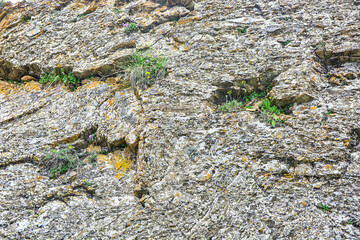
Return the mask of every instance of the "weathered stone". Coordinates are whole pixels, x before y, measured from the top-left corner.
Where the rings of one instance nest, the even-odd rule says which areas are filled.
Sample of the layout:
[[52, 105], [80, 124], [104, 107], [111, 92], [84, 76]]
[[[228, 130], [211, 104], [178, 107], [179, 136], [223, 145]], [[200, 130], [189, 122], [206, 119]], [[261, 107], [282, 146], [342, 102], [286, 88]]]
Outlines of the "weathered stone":
[[37, 79], [31, 76], [27, 75], [25, 77], [24, 75], [21, 79], [21, 81], [25, 81], [23, 82], [28, 81], [33, 81], [37, 80]]
[[[55, 67], [62, 67], [81, 78], [91, 76], [72, 92], [63, 83], [41, 84], [35, 81], [20, 83], [0, 82], [0, 239], [145, 239], [149, 238], [164, 239], [357, 239], [360, 233], [357, 223], [360, 213], [359, 197], [360, 121], [359, 109], [360, 71], [358, 61], [358, 12], [353, 1], [258, 1], [172, 1], [120, 0], [112, 1], [64, 0], [60, 1], [50, 0], [45, 3], [25, 1], [0, 9], [0, 77], [4, 80], [18, 80], [25, 75], [39, 77], [44, 73], [55, 72]], [[168, 76], [157, 79], [148, 89], [130, 88], [123, 70], [133, 52], [150, 48], [154, 54], [164, 56], [168, 61]], [[51, 170], [56, 171], [56, 158], [42, 158], [65, 148], [80, 158], [77, 166], [51, 179]], [[289, 104], [273, 128], [270, 117], [258, 107], [267, 91], [273, 103], [282, 106]], [[260, 96], [245, 103], [248, 108], [239, 107], [228, 112], [219, 111], [218, 106], [231, 96], [233, 100], [243, 101], [254, 92]], [[121, 23], [132, 22], [143, 28], [127, 36]], [[182, 11], [189, 13], [176, 21], [168, 21]], [[37, 28], [41, 31], [30, 38], [25, 34]], [[328, 83], [332, 76], [340, 82], [337, 86]], [[27, 15], [32, 17], [25, 23], [18, 17]], [[57, 166], [66, 168], [68, 158]], [[88, 139], [96, 133], [96, 142]]]

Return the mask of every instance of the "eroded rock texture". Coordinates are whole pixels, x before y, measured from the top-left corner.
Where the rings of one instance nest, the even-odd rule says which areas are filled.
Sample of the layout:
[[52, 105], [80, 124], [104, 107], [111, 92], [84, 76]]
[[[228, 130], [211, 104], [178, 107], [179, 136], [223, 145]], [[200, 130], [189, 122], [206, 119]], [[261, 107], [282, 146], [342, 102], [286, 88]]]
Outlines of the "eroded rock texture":
[[[0, 9], [0, 77], [4, 80], [0, 84], [0, 237], [6, 239], [357, 239], [360, 235], [360, 83], [359, 5], [357, 1], [336, 1], [324, 0], [302, 1], [176, 0], [169, 1], [51, 0], [2, 5]], [[133, 52], [150, 47], [169, 60], [168, 76], [145, 90], [128, 87], [113, 76]], [[244, 108], [224, 113], [217, 109], [230, 91], [239, 95], [264, 90], [269, 84], [273, 87], [267, 95], [275, 105], [288, 107], [287, 121], [271, 126], [257, 108]], [[71, 170], [52, 180], [44, 158], [44, 150], [61, 146], [97, 153], [97, 165], [86, 159], [83, 167]], [[37, 82], [42, 73], [55, 72], [56, 67], [64, 68], [82, 79], [89, 77], [73, 93], [60, 84], [42, 85]], [[135, 22], [140, 31], [126, 35], [123, 24], [127, 22]], [[19, 81], [24, 76], [31, 81], [15, 85], [5, 80]], [[97, 132], [97, 142], [91, 145], [88, 137]]]

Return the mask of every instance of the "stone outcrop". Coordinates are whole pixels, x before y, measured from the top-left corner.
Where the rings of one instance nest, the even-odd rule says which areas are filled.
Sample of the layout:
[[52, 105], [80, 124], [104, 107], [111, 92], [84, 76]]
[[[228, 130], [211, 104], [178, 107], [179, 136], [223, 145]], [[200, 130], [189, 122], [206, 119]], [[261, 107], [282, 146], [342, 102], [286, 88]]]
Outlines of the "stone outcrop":
[[[7, 3], [0, 7], [0, 123], [0, 238], [9, 239], [302, 239], [358, 239], [360, 235], [360, 125], [359, 4], [355, 1], [339, 1], [321, 0], [307, 1], [169, 0], [165, 1], [125, 0], [51, 0], [14, 3]], [[135, 51], [150, 49], [168, 59], [167, 75], [146, 89], [130, 87], [123, 75], [123, 67]], [[259, 109], [260, 99], [253, 99], [250, 106], [223, 113], [217, 109], [229, 97], [241, 97], [254, 92], [266, 92], [266, 96], [274, 104], [285, 109], [282, 119], [273, 126]], [[71, 72], [82, 81], [73, 93], [61, 83], [40, 84], [38, 80], [44, 73], [55, 73], [59, 67]], [[69, 163], [56, 162], [52, 156], [65, 149], [82, 162], [52, 178], [51, 170]], [[134, 22], [140, 30], [127, 35], [123, 23]]]

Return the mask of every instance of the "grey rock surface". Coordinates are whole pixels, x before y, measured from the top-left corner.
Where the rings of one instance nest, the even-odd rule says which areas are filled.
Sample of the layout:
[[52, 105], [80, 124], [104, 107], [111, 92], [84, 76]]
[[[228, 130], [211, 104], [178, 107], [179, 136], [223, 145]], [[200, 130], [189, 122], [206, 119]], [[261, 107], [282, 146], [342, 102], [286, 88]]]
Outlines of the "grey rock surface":
[[[7, 239], [360, 239], [360, 80], [359, 5], [354, 1], [240, 1], [236, 0], [180, 1], [105, 1], [50, 0], [45, 2], [6, 4], [0, 8], [0, 84], [0, 238]], [[112, 78], [134, 51], [150, 48], [169, 60], [168, 75], [147, 89], [127, 88]], [[269, 83], [272, 87], [266, 95], [275, 105], [287, 107], [286, 121], [272, 126], [258, 108], [243, 108], [228, 112], [220, 112], [217, 107], [224, 102], [228, 92], [245, 95], [254, 91], [264, 91]], [[61, 84], [42, 85], [36, 81], [14, 84], [4, 80], [18, 81], [27, 74], [38, 79], [43, 73], [52, 72], [59, 66], [71, 71], [83, 82], [73, 93]], [[77, 155], [84, 150], [82, 164], [52, 179], [46, 155], [48, 151], [60, 151], [65, 148]], [[135, 22], [141, 29], [127, 36], [122, 23]], [[89, 141], [96, 131], [96, 142]]]

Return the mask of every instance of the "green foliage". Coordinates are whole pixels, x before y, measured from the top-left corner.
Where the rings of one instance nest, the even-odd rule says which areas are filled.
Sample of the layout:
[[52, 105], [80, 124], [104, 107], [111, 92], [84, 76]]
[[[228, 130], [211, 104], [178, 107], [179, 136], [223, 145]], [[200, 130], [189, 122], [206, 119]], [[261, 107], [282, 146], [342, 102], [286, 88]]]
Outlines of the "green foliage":
[[[80, 160], [88, 155], [84, 152], [75, 151], [72, 146], [63, 148], [57, 149], [49, 149], [46, 151], [44, 151], [45, 157], [44, 155], [45, 164], [49, 170], [50, 176], [51, 178], [55, 178], [63, 174], [72, 169], [80, 168], [79, 167], [87, 164]], [[94, 161], [98, 155], [92, 154], [88, 161], [94, 165]]]
[[168, 61], [164, 58], [154, 55], [151, 51], [143, 52], [139, 51], [134, 53], [130, 58], [130, 61], [124, 66], [125, 70], [126, 77], [130, 79], [132, 87], [139, 86], [145, 88], [152, 85], [156, 79], [160, 79], [166, 76], [168, 72], [166, 68]]
[[113, 11], [117, 14], [123, 13], [121, 12], [123, 11], [117, 8], [114, 8]]
[[5, 3], [7, 1], [3, 0], [0, 0], [0, 7], [2, 7]]
[[69, 87], [71, 91], [74, 91], [80, 83], [80, 80], [73, 76], [71, 72], [70, 71], [67, 75], [62, 67], [61, 69], [57, 68], [56, 70], [56, 74], [48, 73], [50, 74], [45, 74], [41, 76], [39, 82], [42, 84], [57, 82], [59, 81], [62, 82]]
[[284, 41], [286, 42], [282, 42], [283, 47], [284, 46], [288, 45], [291, 41], [289, 40]]
[[97, 134], [96, 132], [90, 135], [88, 140], [89, 140], [90, 143], [95, 143], [96, 142]]
[[283, 111], [275, 105], [271, 106], [271, 103], [269, 99], [265, 97], [263, 101], [259, 106], [262, 112], [267, 118], [267, 122], [270, 122], [273, 127], [277, 126], [276, 125], [276, 122], [284, 122], [277, 116]]
[[320, 204], [318, 207], [323, 210], [328, 211], [330, 211], [330, 207], [325, 204], [323, 205], [324, 204]]
[[51, 178], [55, 178], [55, 177], [64, 173], [71, 169], [72, 169], [76, 167], [80, 157], [73, 149], [72, 151], [72, 146], [67, 147], [69, 148], [57, 149], [59, 150], [51, 149], [46, 153], [46, 154], [44, 158], [45, 159], [47, 164], [53, 165], [53, 167], [49, 170]]
[[225, 95], [226, 100], [223, 104], [218, 107], [219, 110], [223, 112], [226, 112], [231, 110], [232, 109], [240, 108], [244, 105], [243, 104], [242, 102], [237, 100], [238, 99], [233, 99], [233, 97], [231, 95], [231, 91], [228, 91], [226, 97]]
[[97, 159], [97, 153], [96, 155], [95, 153], [91, 155], [89, 159], [90, 164], [91, 163], [95, 163], [96, 157]]
[[94, 183], [92, 181], [88, 182], [85, 178], [83, 181], [85, 186], [88, 187], [92, 186], [93, 185], [95, 186], [93, 187], [97, 187], [97, 184], [94, 185]]
[[83, 14], [76, 15], [78, 16], [75, 18], [75, 21], [78, 21], [83, 17], [87, 15], [87, 13], [85, 13]]
[[139, 27], [133, 22], [128, 22], [122, 25], [126, 28], [125, 29], [124, 31], [127, 35], [131, 35], [130, 34], [139, 30]]
[[328, 111], [324, 114], [327, 116], [328, 116], [333, 113], [332, 112], [331, 110]]
[[246, 31], [246, 28], [244, 28], [238, 29], [240, 28], [237, 29], [238, 33], [243, 34], [241, 33], [246, 33], [247, 29]]
[[326, 78], [330, 78], [331, 74], [329, 73], [325, 75]]
[[20, 19], [23, 23], [25, 23], [32, 18], [28, 16], [21, 16]]

